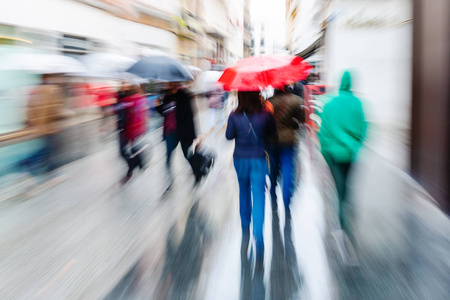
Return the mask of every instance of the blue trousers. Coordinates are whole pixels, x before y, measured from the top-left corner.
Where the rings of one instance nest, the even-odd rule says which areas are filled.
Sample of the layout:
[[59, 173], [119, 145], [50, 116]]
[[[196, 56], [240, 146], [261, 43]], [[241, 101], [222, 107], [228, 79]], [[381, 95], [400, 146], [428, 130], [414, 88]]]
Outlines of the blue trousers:
[[234, 162], [239, 184], [239, 199], [241, 223], [242, 229], [244, 234], [249, 231], [250, 223], [253, 218], [253, 234], [255, 238], [257, 251], [256, 253], [257, 257], [262, 258], [264, 251], [263, 229], [265, 209], [265, 177], [268, 172], [268, 167], [265, 158], [234, 158]]
[[274, 146], [269, 150], [271, 163], [270, 168], [271, 191], [272, 207], [274, 211], [277, 206], [276, 186], [279, 181], [280, 175], [282, 178], [282, 190], [283, 200], [287, 215], [290, 213], [290, 205], [292, 196], [295, 189], [296, 154], [296, 150], [294, 146]]

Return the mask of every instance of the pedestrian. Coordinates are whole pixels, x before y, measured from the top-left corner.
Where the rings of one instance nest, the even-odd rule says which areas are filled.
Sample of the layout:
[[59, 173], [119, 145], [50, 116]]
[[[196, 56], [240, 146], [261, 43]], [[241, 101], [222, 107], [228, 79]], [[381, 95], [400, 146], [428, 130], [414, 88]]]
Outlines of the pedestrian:
[[286, 215], [286, 225], [290, 220], [290, 205], [292, 196], [295, 188], [296, 174], [296, 166], [298, 153], [299, 133], [301, 126], [305, 121], [304, 111], [302, 107], [303, 103], [302, 99], [294, 94], [285, 92], [287, 88], [286, 86], [284, 90], [276, 89], [273, 97], [267, 100], [272, 104], [274, 112], [274, 117], [278, 134], [278, 139], [272, 142], [269, 150], [271, 166], [270, 174], [271, 188], [270, 188], [272, 208], [273, 213], [277, 211], [277, 201], [276, 188], [281, 175], [282, 181], [282, 194]]
[[287, 90], [285, 87], [285, 91], [287, 91], [292, 94], [296, 95], [303, 99], [303, 89], [304, 83], [307, 81], [299, 81], [291, 84]]
[[276, 130], [274, 118], [270, 112], [266, 110], [260, 92], [255, 91], [253, 92], [238, 92], [238, 105], [235, 111], [230, 114], [226, 131], [226, 138], [229, 140], [235, 139], [235, 148], [233, 156], [234, 164], [238, 179], [239, 187], [239, 200], [241, 224], [243, 234], [242, 245], [242, 253], [247, 253], [250, 237], [250, 222], [253, 221], [253, 233], [256, 243], [256, 269], [262, 269], [263, 265], [264, 251], [263, 228], [265, 204], [265, 194], [266, 176], [269, 172], [266, 148], [269, 138], [274, 139], [276, 135]]
[[214, 158], [210, 156], [204, 156], [197, 152], [192, 147], [197, 137], [194, 122], [194, 112], [192, 106], [193, 97], [189, 91], [177, 82], [169, 82], [166, 89], [161, 103], [158, 103], [156, 109], [164, 118], [163, 129], [163, 137], [166, 143], [166, 166], [169, 177], [169, 189], [173, 183], [173, 175], [171, 169], [171, 161], [172, 153], [180, 142], [184, 156], [190, 164], [195, 177], [195, 183], [198, 184], [204, 176], [206, 176], [210, 168], [213, 164]]
[[128, 170], [126, 175], [123, 180], [124, 184], [132, 177], [134, 169], [138, 166], [141, 170], [145, 167], [142, 153], [144, 145], [142, 145], [142, 138], [145, 134], [148, 114], [148, 107], [145, 98], [142, 96], [140, 87], [137, 85], [132, 85], [129, 91], [129, 95], [123, 98], [121, 102], [122, 104], [121, 109], [124, 117], [123, 124], [123, 137], [125, 145], [124, 157], [128, 166]]
[[348, 208], [348, 179], [350, 171], [364, 140], [367, 126], [361, 101], [351, 91], [351, 76], [348, 71], [343, 74], [339, 91], [339, 95], [331, 99], [324, 107], [321, 117], [322, 121], [319, 136], [321, 147], [321, 151], [329, 167], [335, 182], [339, 201], [339, 217], [341, 228], [346, 235], [352, 240], [352, 235], [349, 226], [349, 219], [345, 212]]
[[217, 124], [219, 129], [223, 122], [223, 110], [226, 94], [220, 86], [213, 90], [206, 93], [206, 97], [208, 102], [209, 111], [210, 115], [208, 128], [210, 130], [216, 126]]
[[74, 116], [70, 110], [64, 109], [65, 103], [65, 99], [59, 78], [50, 74], [43, 74], [41, 83], [32, 89], [26, 112], [26, 126], [37, 130], [43, 137], [44, 147], [37, 151], [21, 162], [28, 172], [33, 175], [37, 174], [37, 170], [43, 169], [46, 175], [51, 174], [60, 164], [59, 160], [60, 152], [60, 137], [62, 129], [62, 121]]
[[123, 99], [130, 96], [131, 90], [131, 86], [129, 82], [124, 80], [121, 84], [121, 86], [117, 94], [117, 102], [113, 108], [117, 115], [117, 128], [119, 139], [119, 150], [122, 157], [127, 161], [127, 154], [126, 149], [127, 141], [124, 134], [125, 110], [125, 106], [123, 106]]

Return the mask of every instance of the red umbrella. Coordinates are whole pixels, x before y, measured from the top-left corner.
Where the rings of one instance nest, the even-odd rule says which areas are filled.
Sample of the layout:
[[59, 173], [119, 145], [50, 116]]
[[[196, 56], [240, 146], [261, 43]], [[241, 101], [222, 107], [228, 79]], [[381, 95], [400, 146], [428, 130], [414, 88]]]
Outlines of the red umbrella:
[[297, 56], [285, 55], [258, 55], [239, 60], [234, 66], [227, 68], [219, 79], [219, 82], [223, 84], [225, 90], [252, 91], [257, 91], [271, 86], [275, 88], [281, 87], [287, 84], [301, 80], [306, 79], [308, 70], [313, 68], [301, 58]]

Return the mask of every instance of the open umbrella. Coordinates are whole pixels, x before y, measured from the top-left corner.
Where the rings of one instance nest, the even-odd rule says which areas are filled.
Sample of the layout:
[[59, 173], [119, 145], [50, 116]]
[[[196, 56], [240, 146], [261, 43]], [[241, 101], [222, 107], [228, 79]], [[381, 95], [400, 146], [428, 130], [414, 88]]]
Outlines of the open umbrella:
[[83, 56], [79, 59], [87, 66], [87, 72], [85, 75], [88, 77], [115, 78], [121, 78], [121, 73], [130, 68], [137, 60], [122, 55], [111, 53], [92, 53]]
[[185, 66], [191, 73], [192, 74], [195, 76], [196, 76], [202, 73], [202, 70], [199, 68], [195, 66], [191, 65], [185, 65]]
[[138, 76], [144, 78], [151, 80], [156, 80], [160, 81], [173, 82], [188, 81], [193, 80], [192, 74], [177, 60], [167, 56], [150, 56], [141, 59], [137, 62], [129, 69], [126, 71]]
[[224, 72], [212, 71], [207, 71], [197, 76], [197, 77], [194, 82], [193, 87], [193, 91], [197, 93], [205, 93], [216, 89], [223, 86], [221, 85], [223, 84], [218, 83], [218, 79], [220, 78], [223, 73]]
[[83, 73], [87, 70], [83, 64], [76, 59], [66, 56], [57, 54], [37, 53], [11, 53], [4, 56], [0, 67], [1, 70], [18, 70], [38, 74], [60, 74]]
[[290, 83], [305, 79], [307, 76], [307, 71], [312, 67], [301, 58], [297, 56], [285, 55], [275, 55], [264, 55], [254, 56], [239, 60], [235, 65], [226, 69], [219, 80], [224, 86], [224, 90], [253, 91], [257, 91], [271, 86], [275, 88], [283, 86]]

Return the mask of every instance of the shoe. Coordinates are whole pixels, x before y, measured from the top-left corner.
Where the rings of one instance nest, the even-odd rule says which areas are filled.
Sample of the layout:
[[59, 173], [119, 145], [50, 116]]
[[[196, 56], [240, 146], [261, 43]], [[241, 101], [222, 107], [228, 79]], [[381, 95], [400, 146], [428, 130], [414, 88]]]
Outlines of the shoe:
[[132, 176], [127, 175], [121, 179], [121, 184], [124, 185], [130, 180]]
[[195, 177], [194, 187], [198, 185], [201, 181], [204, 176], [207, 176], [204, 174], [196, 174]]
[[130, 167], [127, 172], [127, 175], [126, 176], [131, 178], [133, 174], [133, 171]]
[[125, 177], [124, 176], [121, 180], [122, 185], [124, 185], [130, 180], [133, 175], [133, 171], [130, 169], [129, 169]]

